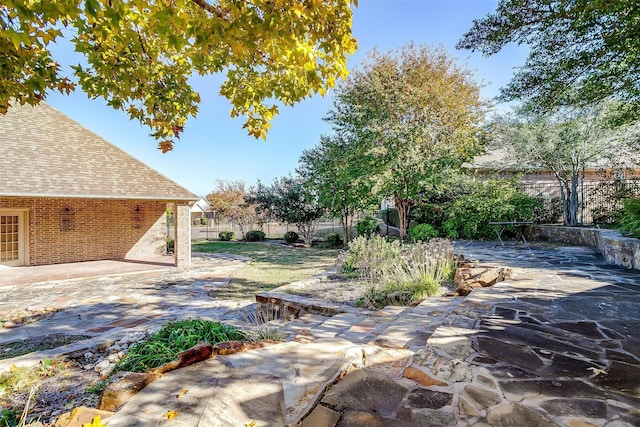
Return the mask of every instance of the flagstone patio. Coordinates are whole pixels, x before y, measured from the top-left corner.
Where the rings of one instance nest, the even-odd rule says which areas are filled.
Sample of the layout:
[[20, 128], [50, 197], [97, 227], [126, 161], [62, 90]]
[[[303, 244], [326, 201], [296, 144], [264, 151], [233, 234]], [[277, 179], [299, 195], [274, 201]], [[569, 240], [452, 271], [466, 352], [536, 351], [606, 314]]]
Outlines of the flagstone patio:
[[[492, 243], [457, 243], [457, 250], [469, 258], [513, 268], [513, 277], [490, 288], [476, 289], [467, 297], [429, 299], [415, 307], [391, 307], [373, 312], [346, 307], [334, 316], [307, 314], [282, 326], [289, 334], [288, 341], [265, 348], [211, 359], [167, 374], [138, 393], [109, 420], [109, 426], [134, 425], [231, 426], [245, 425], [268, 426], [280, 425], [327, 426], [617, 426], [640, 426], [640, 272], [606, 264], [598, 252], [584, 247], [532, 244], [532, 249], [494, 248]], [[240, 259], [222, 259], [216, 269], [206, 268], [132, 280], [124, 276], [94, 283], [88, 290], [81, 281], [56, 286], [34, 285], [23, 293], [4, 293], [1, 300], [15, 297], [14, 304], [27, 304], [32, 296], [43, 303], [65, 297], [68, 308], [46, 320], [16, 328], [0, 330], [0, 342], [49, 330], [93, 332], [96, 340], [134, 327], [135, 319], [146, 319], [146, 325], [178, 316], [189, 315], [233, 321], [234, 307], [211, 298], [208, 290], [224, 285], [223, 275], [242, 264]], [[115, 315], [89, 315], [101, 302], [108, 301]], [[158, 277], [164, 278], [167, 286], [159, 286]]]

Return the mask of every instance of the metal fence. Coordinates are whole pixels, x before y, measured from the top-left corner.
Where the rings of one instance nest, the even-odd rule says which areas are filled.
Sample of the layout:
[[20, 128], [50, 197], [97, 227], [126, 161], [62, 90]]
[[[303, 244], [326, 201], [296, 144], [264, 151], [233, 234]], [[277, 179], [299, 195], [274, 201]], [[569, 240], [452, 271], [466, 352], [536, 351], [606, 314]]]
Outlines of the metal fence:
[[[192, 224], [191, 235], [192, 240], [217, 240], [220, 232], [226, 231], [230, 231], [235, 233], [236, 238], [241, 238], [241, 232], [239, 226], [232, 222], [216, 220], [210, 220], [205, 224]], [[293, 231], [298, 232], [297, 227], [293, 225], [274, 222], [250, 224], [244, 231], [257, 230], [263, 231], [267, 239], [282, 239], [285, 233], [289, 231]], [[342, 227], [339, 219], [330, 219], [321, 220], [316, 233], [316, 237], [323, 238], [330, 233], [335, 232], [342, 234]]]
[[[640, 179], [629, 179], [625, 180], [619, 180], [592, 182], [585, 182], [579, 187], [581, 204], [579, 208], [579, 216], [583, 225], [605, 225], [612, 222], [615, 218], [615, 213], [622, 208], [622, 200], [631, 197], [640, 197]], [[523, 183], [519, 186], [526, 194], [532, 197], [542, 197], [550, 199], [556, 199], [561, 203], [561, 195], [560, 184], [553, 182], [547, 183]]]
[[[224, 219], [216, 218], [193, 218], [191, 225], [191, 241], [214, 240], [219, 240], [219, 232], [228, 231], [234, 232], [237, 239], [241, 239], [241, 231], [238, 225]], [[282, 239], [285, 233], [289, 231], [299, 232], [296, 226], [290, 224], [274, 222], [272, 222], [250, 224], [244, 231], [259, 230], [264, 232], [267, 239]], [[344, 240], [344, 231], [341, 222], [339, 218], [326, 217], [320, 220], [315, 236], [316, 239], [325, 239], [329, 233], [338, 233]], [[389, 234], [393, 234], [393, 230], [389, 231], [390, 228], [395, 230], [393, 212], [386, 210], [373, 212], [368, 214], [378, 219], [380, 226], [380, 230], [383, 235]], [[167, 237], [174, 238], [173, 218], [170, 217], [167, 226]], [[368, 215], [366, 214], [359, 214], [354, 217], [352, 231], [353, 236], [357, 235], [355, 227], [358, 221]]]

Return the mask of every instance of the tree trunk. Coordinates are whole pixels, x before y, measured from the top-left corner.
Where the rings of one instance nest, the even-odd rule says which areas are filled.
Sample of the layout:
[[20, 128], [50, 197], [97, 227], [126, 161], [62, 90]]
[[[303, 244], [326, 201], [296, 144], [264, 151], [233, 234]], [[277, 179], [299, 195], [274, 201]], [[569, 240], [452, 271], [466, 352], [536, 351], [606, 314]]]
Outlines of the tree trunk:
[[579, 180], [577, 174], [573, 174], [571, 181], [571, 190], [569, 195], [570, 219], [570, 226], [576, 226], [580, 224], [578, 215], [579, 209], [579, 192], [578, 188]]
[[353, 221], [353, 216], [350, 212], [349, 209], [345, 208], [341, 217], [341, 223], [343, 228], [344, 236], [344, 241], [346, 245], [353, 239], [351, 230]]
[[411, 207], [414, 205], [414, 201], [410, 199], [406, 199], [400, 198], [396, 195], [394, 199], [395, 204], [398, 211], [399, 219], [399, 223], [400, 237], [405, 240], [407, 236], [407, 231], [409, 224], [410, 219], [409, 215]]
[[304, 223], [296, 224], [298, 229], [302, 235], [305, 245], [311, 246], [319, 220], [315, 220], [310, 222]]

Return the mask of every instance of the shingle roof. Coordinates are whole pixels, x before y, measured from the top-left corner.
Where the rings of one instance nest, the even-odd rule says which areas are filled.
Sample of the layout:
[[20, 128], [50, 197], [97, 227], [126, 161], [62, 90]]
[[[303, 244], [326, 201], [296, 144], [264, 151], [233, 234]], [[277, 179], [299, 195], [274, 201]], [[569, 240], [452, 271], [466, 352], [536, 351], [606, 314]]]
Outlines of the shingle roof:
[[6, 115], [0, 117], [0, 196], [72, 197], [122, 199], [145, 199], [175, 201], [197, 200], [198, 196], [131, 156], [50, 106], [43, 103], [38, 106], [12, 106]]

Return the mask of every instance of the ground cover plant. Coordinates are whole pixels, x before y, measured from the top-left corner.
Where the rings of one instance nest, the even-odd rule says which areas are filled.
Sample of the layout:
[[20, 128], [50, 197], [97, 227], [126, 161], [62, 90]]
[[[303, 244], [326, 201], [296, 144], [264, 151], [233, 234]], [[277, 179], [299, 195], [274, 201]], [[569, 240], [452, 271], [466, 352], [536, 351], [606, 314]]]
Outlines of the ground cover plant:
[[370, 238], [359, 237], [352, 241], [342, 258], [340, 272], [347, 277], [357, 277], [365, 290], [363, 296], [358, 300], [358, 305], [370, 308], [381, 308], [387, 305], [408, 305], [416, 303], [427, 297], [442, 293], [442, 288], [452, 281], [455, 268], [452, 245], [448, 240], [437, 239], [427, 243], [404, 244], [398, 240], [390, 241], [380, 236], [374, 236]]
[[236, 328], [222, 323], [196, 319], [190, 319], [181, 321], [169, 322], [156, 333], [130, 348], [128, 354], [117, 364], [115, 371], [143, 372], [163, 365], [177, 358], [178, 354], [202, 342], [209, 342], [213, 344], [233, 340], [246, 340], [246, 334]]
[[212, 291], [211, 296], [217, 298], [244, 298], [253, 299], [257, 292], [266, 291], [299, 280], [305, 279], [324, 272], [334, 266], [339, 250], [326, 248], [295, 248], [288, 246], [262, 243], [204, 242], [193, 245], [193, 252], [224, 253], [241, 255], [251, 258], [252, 262], [247, 264], [233, 274], [228, 286]]
[[624, 210], [620, 222], [620, 230], [625, 234], [633, 237], [640, 238], [640, 199], [630, 199], [623, 200]]
[[37, 418], [37, 414], [31, 413], [30, 409], [41, 399], [40, 392], [44, 381], [56, 377], [65, 371], [68, 365], [67, 361], [44, 359], [39, 365], [32, 367], [18, 367], [14, 365], [6, 372], [0, 373], [0, 427], [12, 427], [25, 425]]

